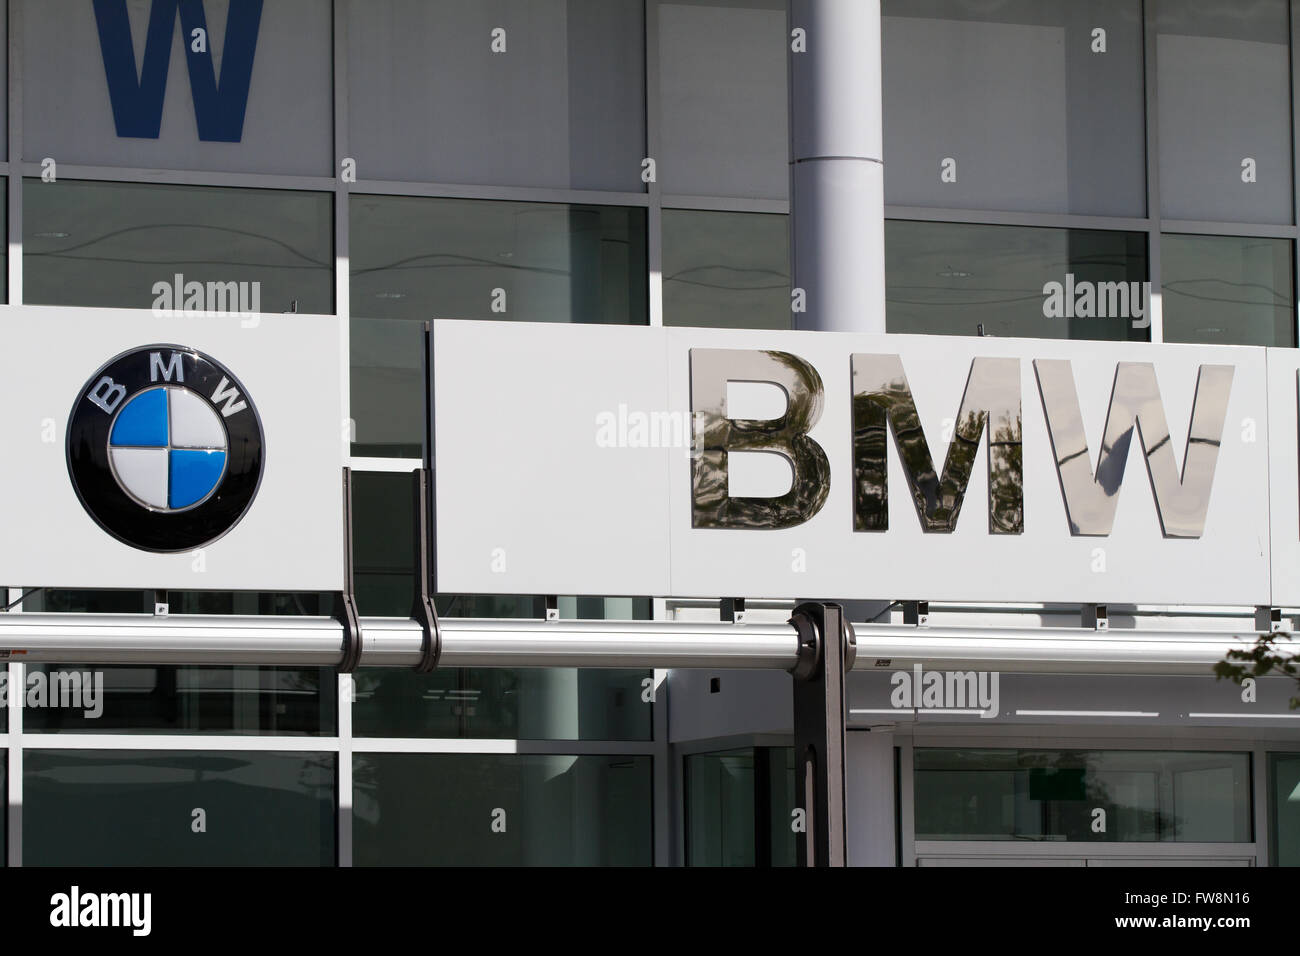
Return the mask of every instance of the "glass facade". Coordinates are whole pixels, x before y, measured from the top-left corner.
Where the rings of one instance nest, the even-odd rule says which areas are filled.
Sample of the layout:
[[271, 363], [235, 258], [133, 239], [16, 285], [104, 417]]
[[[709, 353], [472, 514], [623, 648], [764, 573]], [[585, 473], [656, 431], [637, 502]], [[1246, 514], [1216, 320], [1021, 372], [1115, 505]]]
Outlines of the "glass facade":
[[354, 757], [354, 839], [357, 865], [465, 865], [513, 865], [576, 866], [648, 865], [652, 864], [651, 761], [649, 757], [615, 756], [372, 753]]
[[794, 829], [795, 785], [793, 747], [755, 747], [723, 752], [694, 754], [685, 757], [686, 863], [690, 866], [732, 867], [737, 866], [794, 866], [796, 858], [796, 838]]
[[915, 821], [917, 840], [1153, 842], [1244, 843], [1252, 841], [1250, 754], [1243, 753], [1116, 751], [971, 750], [919, 748], [914, 753]]
[[1270, 810], [1272, 834], [1271, 851], [1274, 864], [1280, 866], [1300, 866], [1300, 754], [1270, 754]]
[[[423, 457], [422, 324], [431, 318], [775, 329], [791, 327], [786, 0], [280, 0], [263, 8], [254, 81], [239, 138], [200, 140], [179, 31], [156, 136], [123, 135], [111, 105], [95, 16], [85, 0], [17, 0], [22, 67], [4, 102], [20, 135], [4, 138], [3, 300], [19, 304], [152, 309], [173, 279], [256, 287], [260, 311], [338, 315], [348, 339], [357, 590], [361, 614], [406, 617], [411, 609], [412, 519], [408, 472]], [[67, 693], [66, 705], [0, 710], [8, 751], [0, 779], [22, 824], [21, 863], [514, 864], [641, 864], [673, 860], [672, 780], [683, 778], [686, 859], [706, 866], [792, 863], [792, 764], [786, 747], [746, 747], [680, 757], [654, 690], [664, 675], [645, 671], [448, 670], [437, 673], [238, 667], [27, 667], [13, 660], [10, 675]], [[887, 327], [892, 332], [1295, 346], [1296, 332], [1292, 24], [1286, 0], [883, 0]], [[916, 750], [917, 838], [1232, 842], [1253, 839], [1248, 754], [943, 750]], [[57, 590], [57, 582], [4, 582], [15, 612], [150, 614], [153, 592]], [[328, 615], [329, 595], [170, 593], [171, 613]], [[1296, 757], [1270, 757], [1273, 854], [1297, 863]], [[437, 595], [443, 616], [544, 617], [542, 595]], [[562, 618], [648, 619], [646, 597], [559, 598]], [[1085, 281], [1108, 289], [1086, 315], [1066, 290]], [[1103, 838], [1076, 811], [1094, 797], [1111, 822]], [[135, 30], [147, 5], [129, 4]]]
[[32, 747], [23, 754], [23, 824], [24, 866], [171, 866], [226, 865], [329, 866], [335, 863], [336, 755], [264, 752], [80, 750], [43, 750]]

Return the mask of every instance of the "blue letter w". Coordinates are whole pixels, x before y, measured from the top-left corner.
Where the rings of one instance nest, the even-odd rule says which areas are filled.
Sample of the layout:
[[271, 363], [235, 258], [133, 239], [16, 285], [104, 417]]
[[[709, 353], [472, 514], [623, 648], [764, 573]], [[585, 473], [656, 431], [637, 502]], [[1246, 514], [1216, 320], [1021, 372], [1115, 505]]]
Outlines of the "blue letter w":
[[[240, 142], [263, 4], [261, 0], [230, 0], [223, 51], [223, 63], [219, 82], [214, 68], [202, 0], [152, 0], [142, 65], [137, 78], [135, 52], [125, 0], [93, 0], [104, 66], [118, 137], [159, 138], [176, 17], [178, 9], [200, 141]], [[194, 30], [203, 30], [203, 49], [195, 53]]]

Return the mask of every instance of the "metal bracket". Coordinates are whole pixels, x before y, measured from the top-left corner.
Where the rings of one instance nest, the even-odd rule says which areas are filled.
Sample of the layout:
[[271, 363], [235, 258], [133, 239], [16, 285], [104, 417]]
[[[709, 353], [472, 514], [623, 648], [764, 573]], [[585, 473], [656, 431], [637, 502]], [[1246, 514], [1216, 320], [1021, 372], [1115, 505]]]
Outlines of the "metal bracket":
[[343, 627], [343, 640], [341, 657], [338, 667], [338, 673], [352, 673], [359, 663], [362, 650], [362, 640], [358, 613], [355, 598], [353, 532], [352, 484], [350, 468], [344, 467], [342, 473], [342, 483], [344, 518], [344, 555], [344, 572], [343, 589], [338, 596], [335, 615]]
[[856, 640], [839, 604], [805, 602], [796, 607], [790, 622], [798, 635], [798, 660], [791, 672], [795, 677], [793, 694], [796, 794], [796, 805], [804, 811], [804, 831], [797, 834], [797, 857], [800, 866], [841, 867], [847, 864], [847, 845], [845, 819], [845, 674], [856, 656]]
[[420, 673], [429, 673], [436, 669], [441, 652], [441, 640], [436, 608], [430, 593], [431, 578], [429, 556], [430, 533], [427, 474], [423, 468], [413, 470], [415, 558], [414, 563], [414, 592], [412, 616], [421, 626], [423, 633], [420, 662], [413, 668]]
[[1097, 630], [1108, 630], [1109, 625], [1108, 618], [1108, 607], [1103, 604], [1082, 604], [1081, 609], [1081, 627]]
[[745, 618], [745, 598], [725, 598], [720, 601], [719, 609], [721, 621], [729, 623], [743, 623]]
[[1279, 633], [1284, 631], [1280, 608], [1265, 606], [1256, 606], [1254, 618], [1256, 631], [1262, 633]]
[[909, 601], [902, 604], [904, 624], [918, 626], [928, 626], [928, 601]]

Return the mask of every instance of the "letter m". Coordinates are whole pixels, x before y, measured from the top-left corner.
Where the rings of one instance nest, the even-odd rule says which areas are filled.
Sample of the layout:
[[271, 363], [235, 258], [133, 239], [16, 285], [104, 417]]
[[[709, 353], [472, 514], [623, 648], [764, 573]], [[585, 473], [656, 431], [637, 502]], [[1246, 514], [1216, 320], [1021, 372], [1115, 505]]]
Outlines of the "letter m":
[[157, 382], [161, 376], [162, 381], [171, 381], [174, 374], [176, 382], [184, 382], [184, 377], [181, 354], [177, 352], [172, 352], [166, 366], [162, 360], [162, 352], [150, 352], [149, 359], [150, 381]]
[[263, 4], [262, 0], [230, 0], [222, 56], [221, 76], [218, 80], [209, 42], [200, 52], [193, 49], [189, 39], [197, 28], [208, 33], [202, 0], [152, 0], [141, 65], [138, 72], [126, 0], [94, 0], [94, 9], [117, 136], [155, 139], [159, 137], [177, 13], [181, 18], [182, 38], [200, 141], [240, 142], [244, 120]]
[[987, 429], [989, 446], [988, 459], [989, 532], [995, 534], [1020, 534], [1023, 530], [1022, 430], [1019, 359], [978, 357], [973, 359], [941, 475], [937, 473], [900, 356], [889, 354], [855, 354], [851, 356], [854, 474], [854, 531], [888, 531], [888, 439], [891, 430], [922, 528], [927, 533], [950, 533], [954, 531], [978, 450]]

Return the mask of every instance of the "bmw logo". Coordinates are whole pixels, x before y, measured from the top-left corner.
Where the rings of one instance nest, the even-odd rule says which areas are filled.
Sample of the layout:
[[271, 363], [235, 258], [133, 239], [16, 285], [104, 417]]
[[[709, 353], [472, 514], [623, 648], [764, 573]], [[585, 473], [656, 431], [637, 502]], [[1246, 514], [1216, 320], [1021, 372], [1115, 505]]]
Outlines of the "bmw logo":
[[73, 407], [67, 431], [67, 460], [72, 483], [86, 511], [105, 531], [132, 547], [158, 553], [181, 552], [205, 545], [221, 537], [239, 522], [257, 494], [264, 462], [261, 422], [251, 398], [232, 373], [208, 355], [176, 345], [151, 345], [131, 350], [112, 359], [87, 380]]

